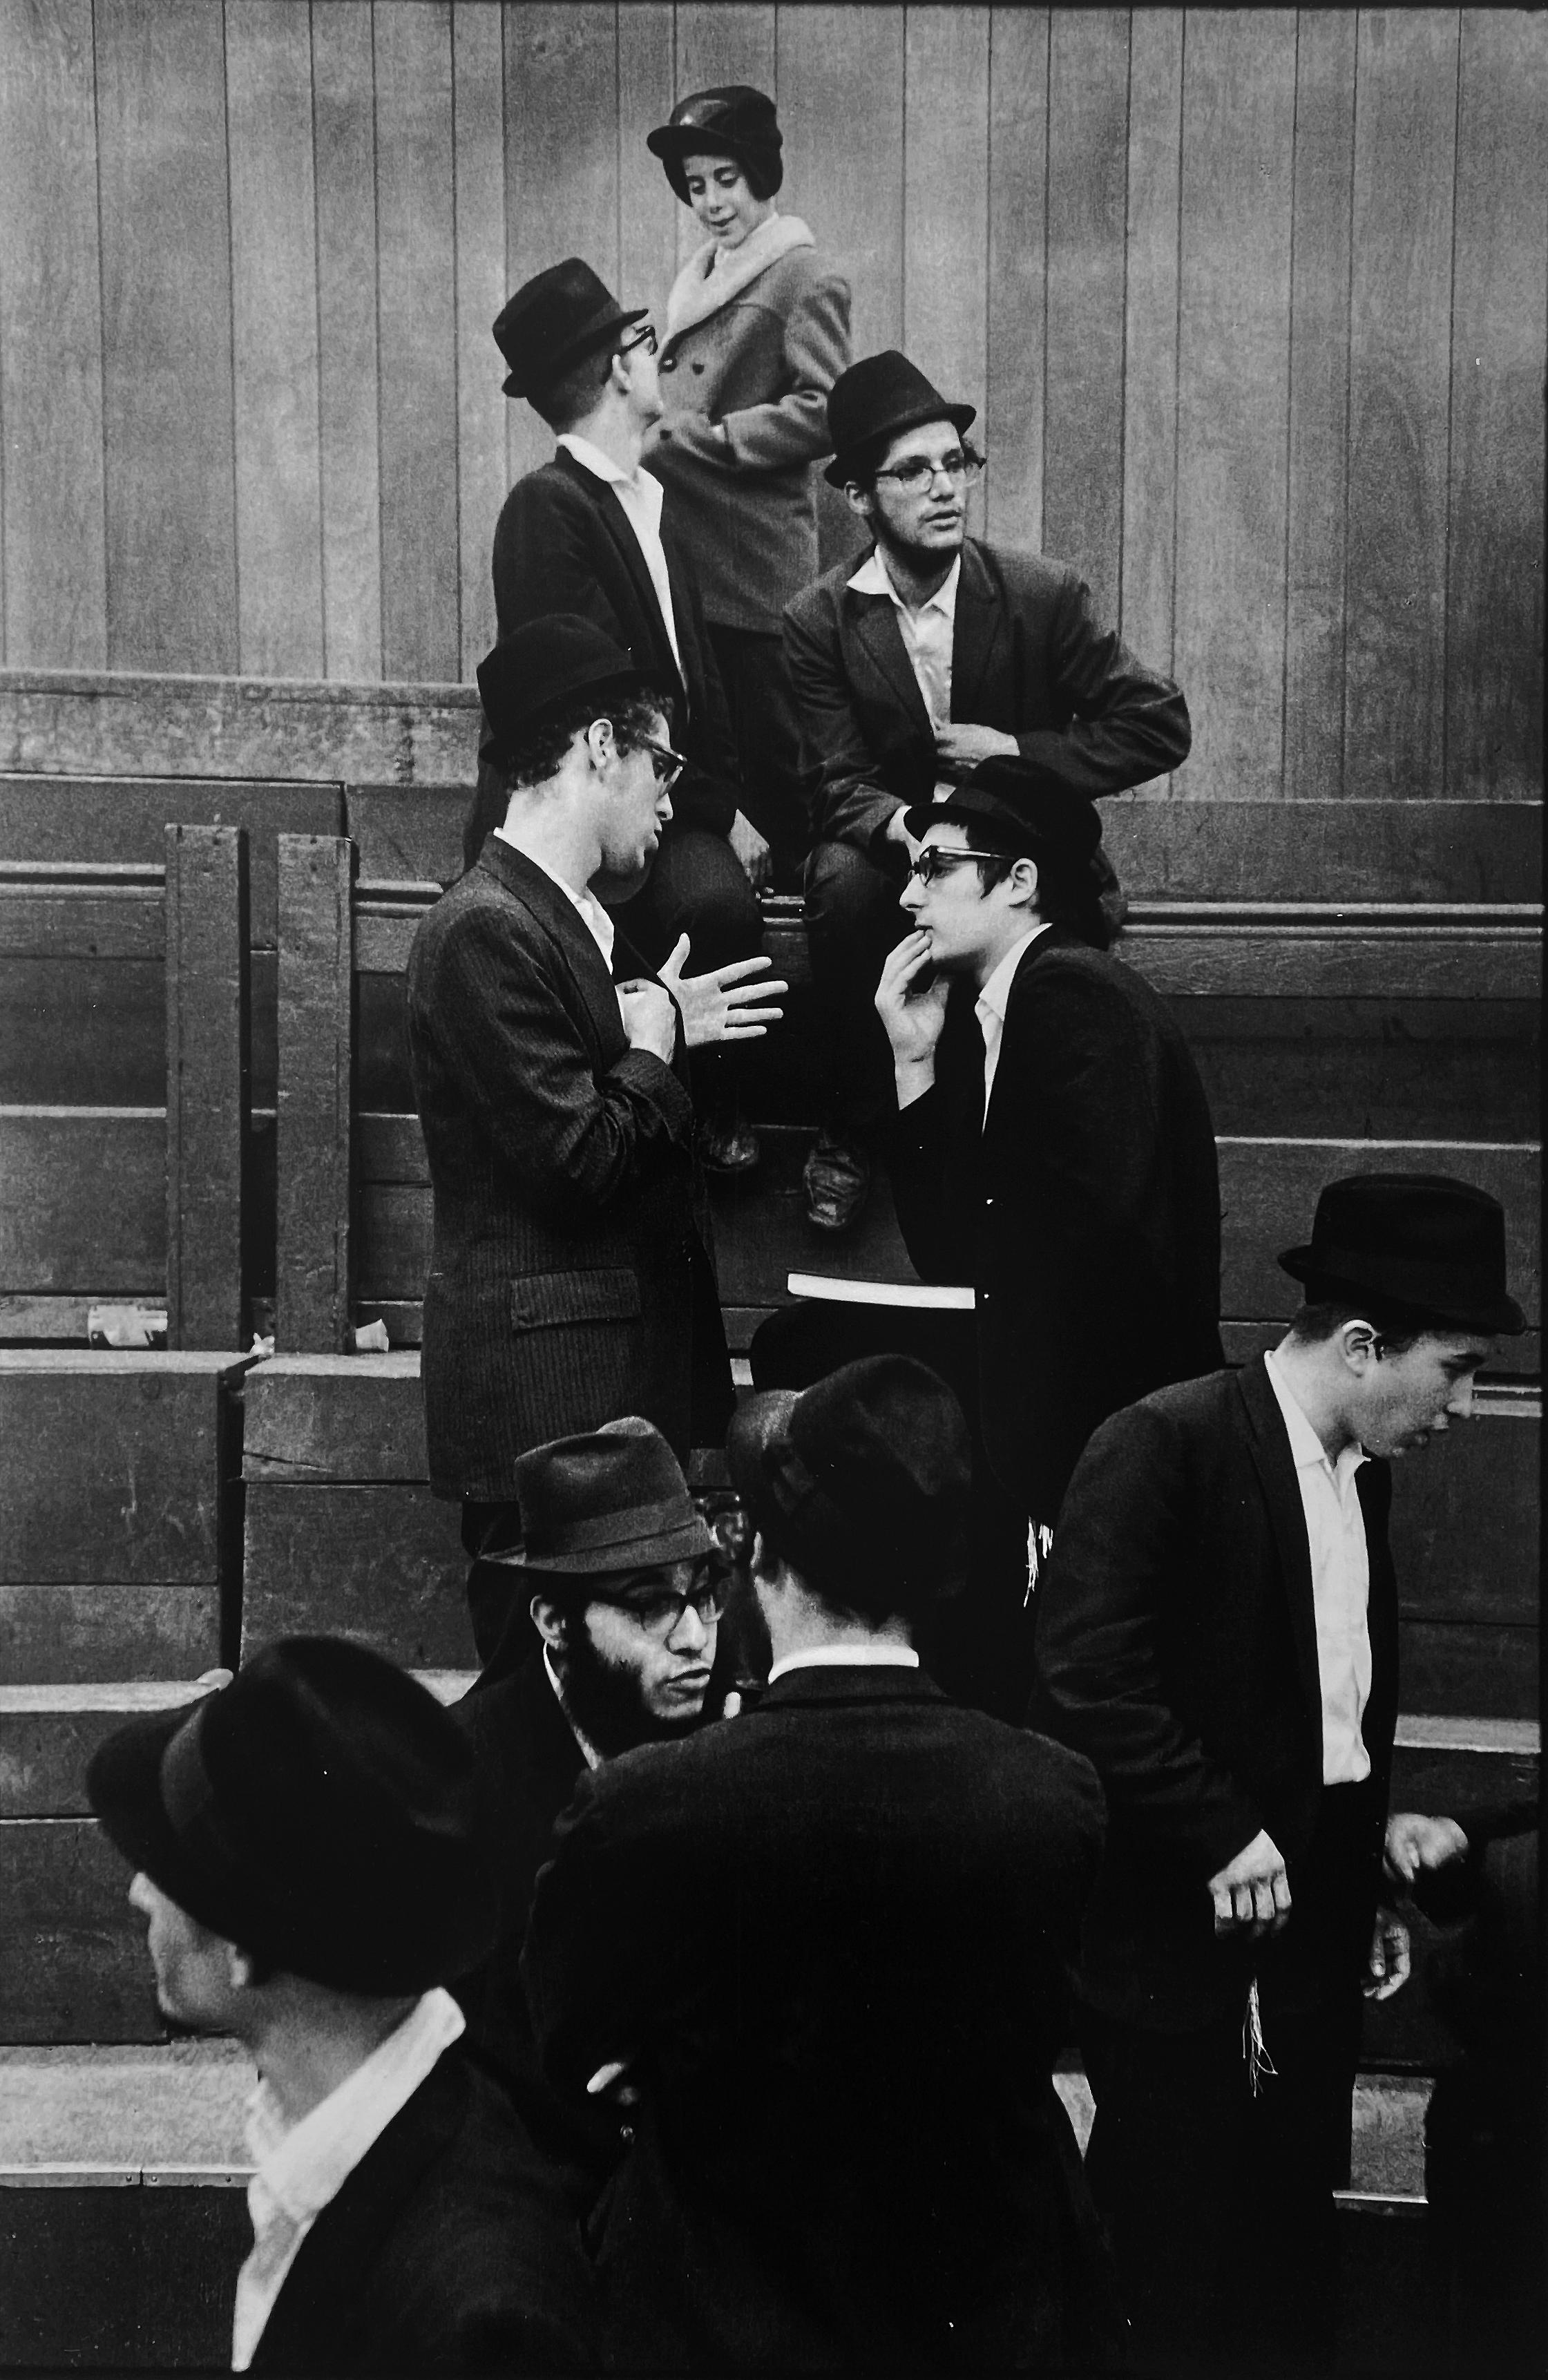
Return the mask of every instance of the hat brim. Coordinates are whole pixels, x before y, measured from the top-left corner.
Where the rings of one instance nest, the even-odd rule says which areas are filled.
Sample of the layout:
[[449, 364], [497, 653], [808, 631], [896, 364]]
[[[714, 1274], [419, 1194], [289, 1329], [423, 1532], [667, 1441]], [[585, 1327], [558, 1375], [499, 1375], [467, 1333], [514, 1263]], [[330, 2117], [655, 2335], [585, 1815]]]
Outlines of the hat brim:
[[197, 1706], [187, 1706], [128, 1722], [101, 1744], [87, 1767], [87, 1799], [111, 1841], [135, 1873], [142, 1872], [185, 1912], [211, 1930], [247, 1948], [239, 1895], [195, 1863], [167, 1816], [161, 1791], [161, 1764], [165, 1748]]
[[1302, 1283], [1313, 1283], [1321, 1293], [1355, 1303], [1366, 1298], [1410, 1316], [1416, 1327], [1469, 1330], [1491, 1336], [1517, 1336], [1528, 1328], [1524, 1311], [1506, 1294], [1475, 1303], [1461, 1295], [1416, 1294], [1411, 1280], [1398, 1283], [1374, 1267], [1362, 1280], [1330, 1269], [1325, 1256], [1320, 1260], [1309, 1244], [1282, 1252], [1276, 1260], [1281, 1269]]
[[909, 834], [919, 841], [933, 825], [958, 824], [970, 832], [982, 832], [1007, 833], [1021, 832], [1026, 847], [1017, 853], [1005, 855], [1035, 857], [1036, 854], [1033, 846], [1036, 840], [1034, 830], [1008, 820], [1003, 822], [986, 817], [983, 812], [949, 800], [914, 805], [904, 813], [904, 825]]
[[668, 1530], [571, 1552], [548, 1548], [532, 1554], [523, 1546], [504, 1555], [485, 1558], [538, 1578], [581, 1579], [589, 1576], [603, 1576], [683, 1560], [698, 1560], [714, 1552], [717, 1544], [703, 1517], [695, 1512], [691, 1520]]
[[550, 385], [595, 347], [612, 337], [618, 330], [647, 318], [649, 308], [642, 307], [631, 310], [618, 308], [611, 314], [596, 321], [550, 358], [541, 377], [512, 371], [502, 384], [504, 395], [523, 399]]
[[[582, 696], [604, 709], [609, 701], [645, 694], [661, 700], [663, 691], [647, 673], [634, 670], [569, 686], [549, 697], [521, 716], [514, 732], [522, 735], [538, 728]], [[479, 761], [500, 768], [507, 764], [508, 747], [493, 729], [479, 745]]]
[[842, 489], [853, 475], [856, 456], [865, 448], [901, 435], [913, 429], [943, 419], [949, 420], [962, 436], [977, 418], [976, 407], [963, 403], [922, 403], [916, 407], [904, 409], [898, 417], [885, 421], [834, 458], [824, 469], [824, 479], [836, 489]]

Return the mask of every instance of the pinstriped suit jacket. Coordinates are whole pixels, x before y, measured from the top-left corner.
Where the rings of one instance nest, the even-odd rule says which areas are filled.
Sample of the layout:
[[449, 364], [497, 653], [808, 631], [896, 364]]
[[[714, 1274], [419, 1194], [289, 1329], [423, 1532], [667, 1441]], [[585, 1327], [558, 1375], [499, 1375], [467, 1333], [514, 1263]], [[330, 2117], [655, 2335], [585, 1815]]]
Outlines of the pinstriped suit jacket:
[[[422, 1366], [431, 1482], [438, 1494], [493, 1500], [514, 1498], [516, 1458], [532, 1446], [635, 1411], [654, 1421], [680, 1454], [722, 1435], [732, 1395], [708, 1245], [708, 1219], [692, 1150], [693, 1116], [681, 1037], [674, 1068], [626, 1044], [614, 990], [595, 941], [566, 895], [519, 853], [491, 836], [478, 864], [443, 896], [417, 930], [406, 970], [410, 1062], [434, 1193], [434, 1243], [425, 1300]], [[621, 943], [616, 956], [624, 972], [644, 973]]]

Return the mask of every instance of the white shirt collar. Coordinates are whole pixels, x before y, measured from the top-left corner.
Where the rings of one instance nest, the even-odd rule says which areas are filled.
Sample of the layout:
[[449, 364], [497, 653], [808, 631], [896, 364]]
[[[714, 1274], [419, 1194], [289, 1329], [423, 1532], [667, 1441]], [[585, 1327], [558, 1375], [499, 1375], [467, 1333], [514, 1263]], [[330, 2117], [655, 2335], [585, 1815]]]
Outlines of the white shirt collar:
[[1003, 1024], [1012, 983], [1022, 954], [1034, 941], [1048, 929], [1049, 920], [1040, 920], [1024, 933], [1003, 956], [980, 991], [975, 1005], [980, 1012], [986, 1009]]
[[565, 450], [591, 474], [607, 483], [639, 491], [647, 496], [659, 516], [664, 492], [661, 484], [641, 462], [633, 474], [624, 471], [614, 459], [589, 441], [573, 432], [565, 432], [558, 436], [557, 444]]
[[849, 589], [859, 592], [888, 597], [900, 611], [915, 615], [934, 608], [953, 623], [961, 569], [961, 553], [955, 559], [945, 581], [921, 606], [910, 606], [897, 589], [886, 567], [878, 544], [846, 582]]
[[579, 1727], [567, 1703], [562, 1683], [553, 1666], [549, 1646], [544, 1644], [542, 1658], [548, 1678], [567, 1724], [570, 1728], [588, 1768], [594, 1771], [602, 1765], [603, 1755]]
[[614, 921], [587, 891], [579, 892], [537, 856], [517, 844], [502, 824], [493, 830], [494, 834], [535, 866], [562, 892], [574, 906], [597, 943], [605, 965], [611, 968], [615, 934]]
[[1341, 1450], [1336, 1464], [1329, 1459], [1320, 1438], [1288, 1384], [1271, 1350], [1264, 1355], [1265, 1370], [1287, 1426], [1292, 1456], [1297, 1468], [1324, 1467], [1343, 1481], [1369, 1459], [1361, 1446], [1352, 1440]]
[[919, 1654], [912, 1648], [890, 1645], [816, 1645], [787, 1656], [771, 1665], [767, 1682], [771, 1684], [783, 1675], [799, 1669], [831, 1667], [896, 1667], [919, 1669]]

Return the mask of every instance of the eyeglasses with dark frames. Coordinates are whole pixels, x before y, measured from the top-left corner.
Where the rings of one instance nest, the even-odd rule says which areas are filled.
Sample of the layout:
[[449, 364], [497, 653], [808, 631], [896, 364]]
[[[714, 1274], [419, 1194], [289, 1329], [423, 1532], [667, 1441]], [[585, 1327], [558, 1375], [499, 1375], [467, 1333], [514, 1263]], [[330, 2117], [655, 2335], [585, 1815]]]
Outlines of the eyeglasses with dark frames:
[[688, 764], [686, 758], [668, 746], [644, 736], [631, 738], [635, 747], [650, 752], [656, 780], [663, 790], [669, 790], [674, 785]]
[[617, 352], [625, 355], [639, 349], [651, 358], [657, 354], [659, 346], [658, 334], [653, 325], [647, 322], [639, 327], [634, 334], [621, 341]]
[[874, 480], [891, 479], [905, 493], [920, 493], [932, 487], [937, 476], [944, 476], [952, 486], [974, 484], [985, 468], [985, 458], [966, 444], [937, 459], [922, 456], [910, 457], [895, 468], [874, 471]]
[[1004, 862], [1008, 855], [957, 847], [929, 847], [920, 852], [910, 865], [909, 874], [926, 886], [959, 864], [973, 861]]
[[653, 1585], [597, 1599], [606, 1600], [635, 1620], [648, 1633], [665, 1640], [675, 1633], [690, 1603], [706, 1627], [719, 1620], [725, 1608], [731, 1582], [724, 1569], [710, 1568], [687, 1592]]

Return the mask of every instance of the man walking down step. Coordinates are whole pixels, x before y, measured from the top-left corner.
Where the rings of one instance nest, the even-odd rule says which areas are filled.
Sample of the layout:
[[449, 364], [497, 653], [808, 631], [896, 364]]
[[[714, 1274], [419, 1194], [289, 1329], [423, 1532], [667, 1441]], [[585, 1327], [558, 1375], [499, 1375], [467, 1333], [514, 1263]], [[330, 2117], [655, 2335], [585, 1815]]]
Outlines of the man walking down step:
[[574, 2092], [625, 2063], [637, 2092], [633, 2139], [590, 2228], [620, 2368], [703, 2372], [1092, 2370], [1110, 2323], [1105, 2252], [1050, 2070], [1067, 2026], [1065, 1973], [1102, 1840], [1101, 1794], [1088, 1765], [1050, 1743], [949, 1704], [921, 1670], [911, 1640], [917, 1617], [961, 1574], [969, 1492], [967, 1426], [945, 1384], [912, 1358], [887, 1355], [847, 1366], [803, 1393], [775, 1391], [743, 1406], [727, 1439], [732, 1478], [758, 1529], [751, 1572], [775, 1655], [759, 1707], [681, 1743], [627, 1753], [586, 1776], [538, 1887], [524, 1970], [539, 2049], [555, 2086]]
[[828, 407], [835, 457], [825, 472], [873, 535], [871, 552], [826, 573], [785, 608], [785, 646], [802, 722], [814, 843], [805, 875], [812, 968], [836, 1051], [833, 1102], [805, 1172], [808, 1220], [828, 1233], [847, 1230], [865, 1202], [876, 1136], [889, 1109], [888, 1056], [870, 1005], [883, 959], [901, 935], [897, 906], [910, 854], [905, 812], [948, 792], [987, 757], [1020, 755], [1034, 788], [1091, 798], [1119, 792], [1177, 768], [1191, 747], [1187, 706], [1178, 687], [1144, 667], [1094, 615], [1087, 588], [1070, 565], [966, 536], [967, 492], [983, 467], [966, 437], [975, 408], [943, 397], [902, 354], [890, 350], [858, 362], [834, 383]]
[[[494, 324], [494, 336], [510, 368], [506, 395], [525, 397], [559, 439], [556, 455], [512, 487], [495, 528], [493, 575], [499, 633], [559, 611], [582, 615], [607, 633], [671, 699], [676, 742], [686, 759], [650, 880], [618, 920], [627, 938], [657, 966], [686, 933], [695, 972], [757, 958], [763, 927], [756, 890], [768, 876], [768, 848], [740, 810], [740, 774], [726, 703], [690, 557], [676, 537], [659, 480], [640, 466], [644, 440], [664, 411], [657, 382], [657, 339], [644, 309], [623, 310], [583, 260], [572, 257], [537, 275], [514, 295]], [[743, 1172], [757, 1163], [757, 1141], [740, 1112], [733, 1051], [714, 1050], [698, 1062], [700, 1160], [715, 1171]]]
[[491, 758], [510, 795], [479, 857], [418, 928], [407, 967], [408, 1051], [434, 1195], [434, 1241], [424, 1305], [423, 1376], [431, 1487], [462, 1503], [474, 1636], [481, 1661], [495, 1651], [520, 1577], [502, 1563], [521, 1540], [516, 1464], [527, 1449], [632, 1412], [652, 1421], [682, 1460], [694, 1443], [719, 1445], [733, 1402], [686, 1081], [685, 1044], [762, 1028], [757, 990], [735, 968], [685, 979], [671, 966], [651, 980], [588, 887], [599, 879], [637, 886], [647, 876], [671, 810], [679, 758], [669, 746], [662, 698], [613, 640], [586, 621], [562, 614], [517, 628], [478, 667]]
[[495, 1908], [488, 1845], [467, 1744], [429, 1693], [378, 1655], [339, 1639], [286, 1639], [256, 1655], [222, 1691], [194, 1707], [139, 1720], [110, 1736], [89, 1765], [88, 1797], [114, 1843], [136, 1869], [129, 1899], [149, 1922], [148, 1947], [163, 2015], [184, 2028], [240, 2040], [259, 2068], [247, 2126], [257, 2171], [248, 2190], [255, 2240], [236, 2284], [233, 2369], [315, 2375], [584, 2372], [598, 2368], [592, 2279], [556, 2189], [503, 2092], [466, 2047], [462, 2017], [443, 1985], [489, 1944]]
[[1022, 1716], [1030, 1684], [1029, 1529], [1051, 1529], [1080, 1452], [1099, 1421], [1153, 1389], [1219, 1366], [1220, 1216], [1215, 1148], [1205, 1093], [1175, 1019], [1142, 977], [1110, 956], [1092, 861], [1101, 840], [1097, 810], [1084, 798], [1046, 783], [1021, 759], [986, 760], [946, 802], [925, 803], [902, 814], [920, 847], [901, 898], [910, 931], [885, 962], [875, 1003], [892, 1048], [898, 1111], [888, 1155], [899, 1219], [912, 1261], [924, 1279], [974, 1284], [979, 1438], [991, 1477], [979, 1479], [980, 1520], [989, 1500], [1006, 1507], [1003, 1553], [981, 1559], [941, 1682], [1004, 1717]]
[[1382, 1172], [1333, 1183], [1321, 1194], [1310, 1243], [1281, 1257], [1307, 1301], [1271, 1355], [1149, 1395], [1098, 1428], [1070, 1481], [1037, 1604], [1034, 1720], [1091, 1757], [1105, 1781], [1111, 1823], [1082, 1944], [1082, 2041], [1097, 2107], [1086, 2169], [1111, 2229], [1145, 2371], [1319, 2369], [1331, 2358], [1336, 2307], [1333, 2189], [1347, 2181], [1361, 1998], [1394, 1992], [1408, 1973], [1407, 1933], [1378, 1903], [1390, 1760], [1398, 1703], [1397, 1588], [1387, 1536], [1392, 1463], [1470, 1411], [1473, 1380], [1497, 1333], [1518, 1333], [1524, 1318], [1506, 1291], [1504, 1212], [1485, 1192], [1443, 1177]]

